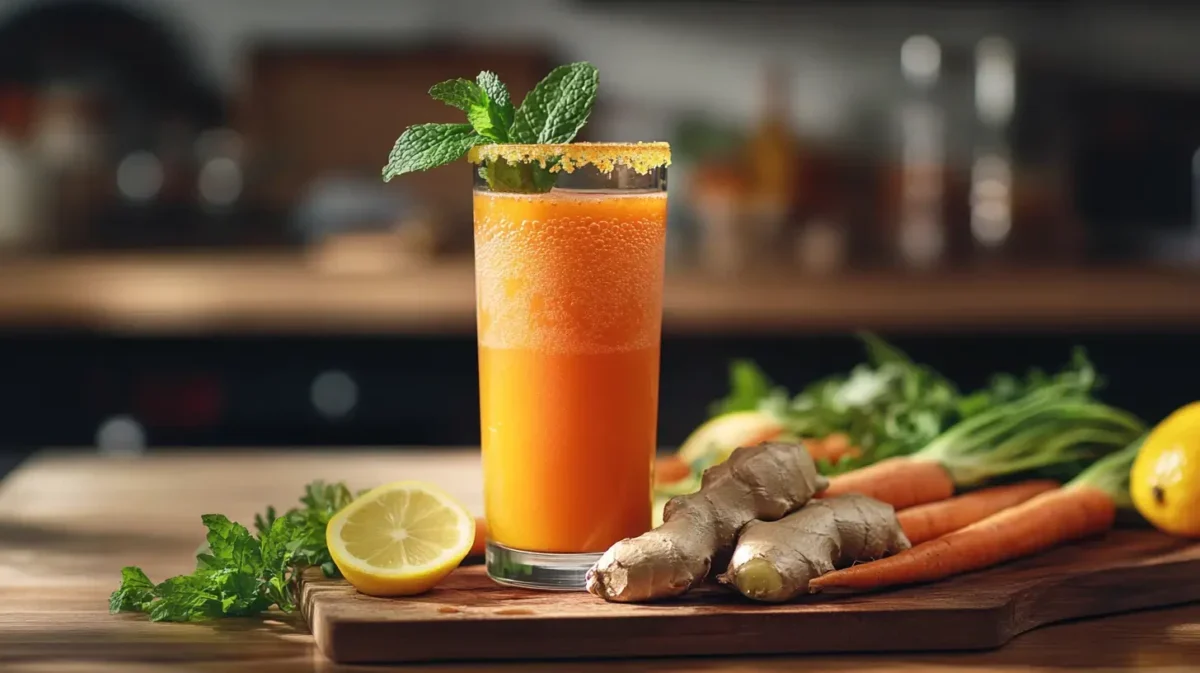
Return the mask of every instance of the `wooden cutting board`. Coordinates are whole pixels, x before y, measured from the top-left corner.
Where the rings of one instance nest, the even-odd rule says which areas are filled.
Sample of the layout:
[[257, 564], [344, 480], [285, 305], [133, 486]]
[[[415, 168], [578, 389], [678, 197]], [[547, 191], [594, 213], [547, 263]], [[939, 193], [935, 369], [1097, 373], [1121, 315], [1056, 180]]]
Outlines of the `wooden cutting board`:
[[585, 593], [545, 593], [504, 587], [491, 582], [480, 565], [460, 568], [429, 594], [407, 599], [380, 599], [360, 595], [345, 582], [309, 573], [302, 582], [302, 608], [321, 651], [333, 661], [366, 663], [459, 660], [531, 659], [692, 655], [988, 649], [998, 647], [1024, 631], [1063, 620], [1200, 601], [1200, 545], [1148, 531], [1115, 531], [1106, 536], [993, 569], [933, 584], [868, 595], [813, 599], [782, 605], [755, 604], [719, 587], [703, 588], [675, 602], [647, 605], [610, 604]]

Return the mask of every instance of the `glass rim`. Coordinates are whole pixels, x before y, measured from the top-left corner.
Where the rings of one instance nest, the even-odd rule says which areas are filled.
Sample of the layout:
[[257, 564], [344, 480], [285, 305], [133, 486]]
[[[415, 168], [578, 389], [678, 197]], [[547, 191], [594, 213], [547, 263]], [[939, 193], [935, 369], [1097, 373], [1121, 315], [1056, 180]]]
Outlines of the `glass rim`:
[[670, 145], [666, 142], [646, 142], [624, 143], [602, 142], [519, 144], [483, 144], [474, 146], [469, 150], [467, 159], [472, 163], [479, 164], [489, 161], [503, 160], [509, 163], [525, 163], [536, 162], [546, 168], [548, 162], [554, 162], [547, 168], [552, 172], [564, 171], [570, 173], [580, 166], [592, 165], [602, 172], [610, 172], [619, 164], [629, 167], [639, 173], [647, 173], [654, 169], [669, 166], [671, 162]]

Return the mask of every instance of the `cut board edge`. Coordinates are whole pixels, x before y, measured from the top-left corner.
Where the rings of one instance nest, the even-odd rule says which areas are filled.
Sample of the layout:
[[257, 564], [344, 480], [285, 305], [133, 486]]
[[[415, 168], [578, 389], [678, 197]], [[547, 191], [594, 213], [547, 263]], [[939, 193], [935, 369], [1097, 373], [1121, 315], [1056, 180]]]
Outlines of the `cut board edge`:
[[[700, 614], [638, 613], [636, 632], [610, 636], [615, 616], [596, 617], [543, 615], [528, 619], [465, 618], [388, 622], [344, 618], [346, 609], [334, 610], [340, 616], [326, 619], [321, 604], [337, 603], [337, 596], [321, 596], [305, 583], [301, 607], [322, 653], [337, 663], [411, 663], [440, 661], [529, 660], [707, 655], [826, 654], [830, 653], [981, 650], [998, 648], [1022, 633], [1056, 622], [1200, 601], [1200, 584], [1180, 581], [1200, 573], [1200, 544], [1166, 551], [1155, 556], [1084, 569], [1045, 566], [1046, 577], [1014, 579], [1011, 594], [999, 603], [923, 609], [827, 612], [801, 608], [792, 611], [739, 609], [722, 611], [718, 605]], [[860, 637], [869, 619], [872, 633], [889, 634], [884, 639]], [[1116, 539], [1116, 545], [1156, 533], [1136, 533]], [[484, 650], [464, 651], [463, 643], [490, 643]], [[685, 632], [678, 627], [683, 619], [690, 625]], [[874, 594], [884, 603], [889, 593]], [[986, 572], [1005, 572], [1007, 566]]]

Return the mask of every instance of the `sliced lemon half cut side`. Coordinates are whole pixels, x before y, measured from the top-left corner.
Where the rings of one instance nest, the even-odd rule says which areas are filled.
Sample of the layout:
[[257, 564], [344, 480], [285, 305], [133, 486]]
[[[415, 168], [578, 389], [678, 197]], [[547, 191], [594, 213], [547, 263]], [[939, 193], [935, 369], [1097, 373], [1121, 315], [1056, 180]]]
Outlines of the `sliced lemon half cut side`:
[[331, 519], [326, 530], [327, 544], [332, 558], [347, 580], [362, 593], [378, 596], [399, 596], [419, 594], [429, 590], [459, 565], [471, 548], [475, 533], [475, 520], [460, 504], [438, 487], [422, 482], [405, 481], [382, 485], [360, 496]]

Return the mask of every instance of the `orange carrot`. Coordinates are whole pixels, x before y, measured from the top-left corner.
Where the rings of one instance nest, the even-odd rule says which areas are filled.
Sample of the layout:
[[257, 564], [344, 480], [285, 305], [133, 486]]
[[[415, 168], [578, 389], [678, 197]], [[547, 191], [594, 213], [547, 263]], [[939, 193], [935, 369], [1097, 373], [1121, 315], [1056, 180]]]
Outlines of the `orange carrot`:
[[1026, 501], [1039, 494], [1057, 488], [1060, 484], [1051, 480], [1032, 480], [1014, 484], [988, 488], [944, 500], [908, 508], [897, 513], [897, 517], [906, 536], [912, 545], [917, 545], [958, 530], [1003, 510]]
[[836, 463], [844, 457], [857, 457], [861, 455], [861, 450], [851, 444], [849, 436], [843, 433], [834, 433], [822, 438], [807, 438], [803, 440], [811, 456], [816, 460], [827, 460], [832, 463]]
[[488, 531], [486, 519], [482, 517], [475, 518], [475, 535], [473, 543], [468, 555], [470, 557], [485, 555], [485, 547]]
[[881, 460], [875, 464], [834, 477], [825, 495], [832, 496], [855, 492], [892, 504], [898, 510], [951, 497], [957, 488], [973, 488], [1003, 477], [1074, 464], [1082, 457], [1109, 454], [1126, 446], [1145, 430], [1143, 422], [1129, 414], [1089, 398], [1070, 377], [1061, 377], [1012, 401], [994, 405], [960, 420], [913, 454]]
[[819, 497], [830, 497], [851, 493], [859, 493], [892, 505], [898, 510], [922, 504], [944, 500], [954, 494], [955, 484], [950, 475], [938, 462], [914, 459], [909, 457], [895, 457], [831, 478], [829, 486]]
[[865, 591], [906, 584], [930, 582], [964, 573], [978, 570], [1043, 551], [1059, 544], [1104, 532], [1111, 528], [1118, 507], [1129, 505], [1129, 471], [1143, 440], [1137, 440], [1122, 450], [1098, 461], [1062, 488], [1044, 492], [1022, 503], [999, 512], [961, 529], [889, 557], [836, 571], [815, 579], [810, 584], [810, 592], [833, 591]]
[[656, 484], [668, 484], [680, 481], [688, 477], [691, 473], [691, 468], [684, 460], [677, 455], [669, 455], [656, 460], [654, 467], [654, 480]]
[[809, 591], [864, 591], [905, 584], [930, 582], [956, 575], [981, 569], [1039, 552], [1059, 544], [1106, 531], [1111, 527], [1116, 510], [1113, 498], [1102, 490], [1090, 486], [1049, 491], [962, 529], [890, 557], [833, 572], [812, 580]]

